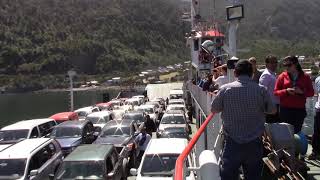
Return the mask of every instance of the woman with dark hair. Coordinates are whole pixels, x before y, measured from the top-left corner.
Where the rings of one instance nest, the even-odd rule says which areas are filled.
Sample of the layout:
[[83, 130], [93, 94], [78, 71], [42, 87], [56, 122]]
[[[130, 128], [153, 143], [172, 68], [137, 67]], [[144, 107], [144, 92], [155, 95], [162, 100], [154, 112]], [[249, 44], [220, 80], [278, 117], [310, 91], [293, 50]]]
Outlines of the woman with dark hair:
[[297, 57], [293, 56], [287, 56], [283, 61], [283, 65], [287, 68], [285, 72], [281, 73], [277, 79], [274, 91], [274, 95], [280, 97], [280, 121], [288, 123], [294, 126], [294, 132], [297, 133], [301, 131], [304, 120], [306, 116], [306, 110], [305, 105], [307, 97], [311, 97], [314, 95], [314, 91], [311, 79], [302, 69], [301, 65], [300, 65]]

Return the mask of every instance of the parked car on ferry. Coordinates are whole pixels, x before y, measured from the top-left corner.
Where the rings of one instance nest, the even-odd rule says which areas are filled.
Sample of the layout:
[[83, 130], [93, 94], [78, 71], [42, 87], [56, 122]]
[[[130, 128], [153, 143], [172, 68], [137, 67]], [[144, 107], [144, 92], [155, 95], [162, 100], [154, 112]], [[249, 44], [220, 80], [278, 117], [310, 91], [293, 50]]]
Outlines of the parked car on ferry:
[[124, 147], [128, 147], [129, 151], [128, 157], [129, 156], [130, 158], [130, 166], [133, 167], [135, 163], [137, 154], [136, 151], [135, 138], [138, 134], [138, 127], [135, 121], [129, 120], [124, 120], [120, 121], [112, 120], [114, 121], [109, 121], [101, 131], [101, 132], [98, 137], [94, 143], [95, 144], [114, 144], [119, 153]]
[[28, 120], [20, 121], [10, 125], [3, 127], [0, 131], [0, 151], [5, 148], [12, 144], [16, 143], [24, 139], [38, 138], [48, 136], [51, 132], [53, 128], [57, 125], [56, 121], [53, 119], [36, 119], [32, 120]]
[[49, 117], [49, 118], [53, 119], [59, 124], [65, 121], [79, 120], [78, 114], [75, 112], [62, 112], [55, 114]]
[[143, 112], [139, 111], [130, 111], [126, 113], [123, 116], [123, 120], [132, 120], [136, 122], [138, 126], [139, 126], [145, 122], [146, 118], [145, 116], [147, 115]]
[[158, 131], [156, 135], [157, 135], [157, 138], [184, 138], [188, 140], [190, 140], [189, 133], [188, 134], [189, 130], [187, 128], [183, 127], [169, 127], [167, 128], [166, 128], [162, 131]]
[[132, 98], [125, 100], [124, 104], [126, 104], [124, 105], [129, 107], [127, 109], [129, 110], [134, 109], [135, 106], [138, 106], [142, 104], [142, 100], [138, 98]]
[[161, 131], [165, 130], [166, 128], [173, 127], [177, 127], [184, 128], [188, 129], [188, 133], [189, 133], [191, 129], [188, 123], [187, 122], [186, 116], [185, 116], [184, 112], [176, 110], [174, 111], [167, 111], [163, 116], [161, 120], [158, 128], [158, 132]]
[[111, 111], [99, 111], [101, 112], [96, 112], [89, 114], [86, 118], [86, 120], [88, 120], [93, 123], [94, 128], [95, 126], [95, 131], [99, 130], [100, 132], [103, 127], [104, 127], [107, 122], [114, 119], [115, 117], [113, 112]]
[[114, 115], [114, 120], [122, 120], [123, 119], [123, 115], [127, 112], [127, 110], [120, 108], [118, 109], [113, 109], [112, 111]]
[[114, 105], [110, 102], [105, 102], [107, 103], [97, 103], [96, 106], [97, 107], [101, 110], [100, 111], [108, 110], [112, 110], [113, 106]]
[[167, 107], [166, 111], [179, 110], [184, 112], [185, 114], [187, 111], [184, 105], [180, 104], [172, 104]]
[[125, 103], [122, 102], [124, 101], [120, 99], [114, 99], [110, 101], [110, 102], [114, 108], [114, 106], [121, 106]]
[[[170, 138], [168, 139], [164, 138], [159, 139], [151, 139], [144, 154], [142, 158], [141, 163], [138, 169], [133, 169], [135, 168], [130, 169], [130, 173], [137, 176], [135, 180], [151, 180], [155, 179], [160, 180], [172, 180], [174, 172], [176, 160], [185, 148], [189, 142], [185, 139], [179, 138]], [[194, 180], [196, 175], [191, 171], [186, 171], [186, 180]], [[190, 154], [187, 159], [187, 167], [194, 167]]]
[[93, 106], [88, 106], [90, 107], [85, 107], [78, 109], [73, 112], [76, 112], [78, 114], [79, 120], [85, 120], [86, 116], [94, 112], [98, 112], [100, 111], [99, 107]]
[[119, 154], [116, 150], [113, 145], [107, 144], [94, 144], [92, 145], [84, 145], [77, 148], [63, 160], [63, 162], [58, 171], [55, 177], [55, 180], [74, 179], [92, 179], [111, 180], [115, 180], [126, 179], [127, 175], [127, 163], [128, 161], [126, 157], [127, 153], [125, 147]]
[[174, 104], [178, 104], [186, 106], [185, 105], [185, 101], [182, 99], [170, 99], [169, 102], [168, 106], [169, 105]]
[[26, 139], [16, 144], [12, 145], [6, 149], [0, 152], [0, 179], [6, 179], [4, 180], [13, 179], [30, 180], [28, 179], [37, 180], [41, 180], [48, 179], [49, 174], [54, 174], [57, 170], [59, 165], [62, 161], [62, 153], [59, 145], [57, 141], [53, 139], [45, 138], [41, 138], [37, 139]]
[[172, 99], [183, 99], [183, 90], [181, 89], [173, 89], [172, 90], [171, 89], [169, 93], [169, 97], [170, 101]]
[[132, 98], [135, 98], [140, 99], [140, 103], [143, 104], [147, 101], [145, 101], [145, 96], [143, 95], [135, 95], [137, 96], [132, 96]]
[[143, 105], [136, 107], [136, 110], [142, 112], [144, 112], [149, 115], [152, 120], [156, 123], [157, 123], [158, 119], [159, 113], [155, 106], [154, 105], [150, 105], [150, 104], [148, 105]]
[[94, 135], [94, 129], [93, 125], [90, 121], [86, 120], [84, 121], [67, 121], [63, 123], [62, 123], [55, 127], [51, 134], [51, 137], [56, 139], [59, 143], [61, 146], [64, 155], [66, 155], [73, 151], [75, 148], [81, 144], [91, 144], [96, 138]]

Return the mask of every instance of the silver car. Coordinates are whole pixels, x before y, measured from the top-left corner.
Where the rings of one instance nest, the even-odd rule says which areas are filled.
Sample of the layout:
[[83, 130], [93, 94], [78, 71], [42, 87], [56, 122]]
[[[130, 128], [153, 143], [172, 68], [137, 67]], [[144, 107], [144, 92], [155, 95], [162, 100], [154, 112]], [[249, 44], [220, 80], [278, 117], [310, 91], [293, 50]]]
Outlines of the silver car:
[[20, 142], [16, 144], [10, 146], [0, 152], [0, 179], [19, 179], [24, 180], [28, 179], [33, 180], [45, 180], [50, 179], [49, 175], [53, 177], [58, 168], [62, 161], [62, 153], [59, 145], [57, 141], [53, 139], [45, 138], [39, 138], [35, 139], [27, 139]]

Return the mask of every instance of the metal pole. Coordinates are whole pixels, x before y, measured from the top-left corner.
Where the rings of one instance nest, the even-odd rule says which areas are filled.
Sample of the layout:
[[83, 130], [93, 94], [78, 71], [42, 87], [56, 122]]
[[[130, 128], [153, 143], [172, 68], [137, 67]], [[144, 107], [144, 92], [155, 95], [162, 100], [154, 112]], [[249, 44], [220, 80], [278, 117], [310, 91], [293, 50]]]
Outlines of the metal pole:
[[70, 85], [70, 111], [74, 111], [74, 104], [73, 89], [73, 80], [71, 75], [69, 75]]
[[237, 43], [236, 45], [237, 39], [237, 35], [236, 37], [237, 31], [238, 22], [237, 20], [233, 20], [228, 22], [230, 23], [229, 26], [229, 33], [228, 37], [229, 39], [230, 57], [237, 56]]

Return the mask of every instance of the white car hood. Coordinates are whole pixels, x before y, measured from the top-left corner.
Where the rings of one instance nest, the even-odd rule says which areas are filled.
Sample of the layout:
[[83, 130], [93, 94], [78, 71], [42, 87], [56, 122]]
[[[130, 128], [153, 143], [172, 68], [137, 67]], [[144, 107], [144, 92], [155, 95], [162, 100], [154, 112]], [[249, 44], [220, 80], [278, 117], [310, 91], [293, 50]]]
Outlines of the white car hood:
[[186, 128], [186, 124], [160, 124], [159, 126], [159, 130], [164, 130], [165, 128], [172, 127], [179, 127]]
[[0, 146], [0, 151], [1, 151], [11, 145], [13, 144], [3, 144], [1, 145]]

